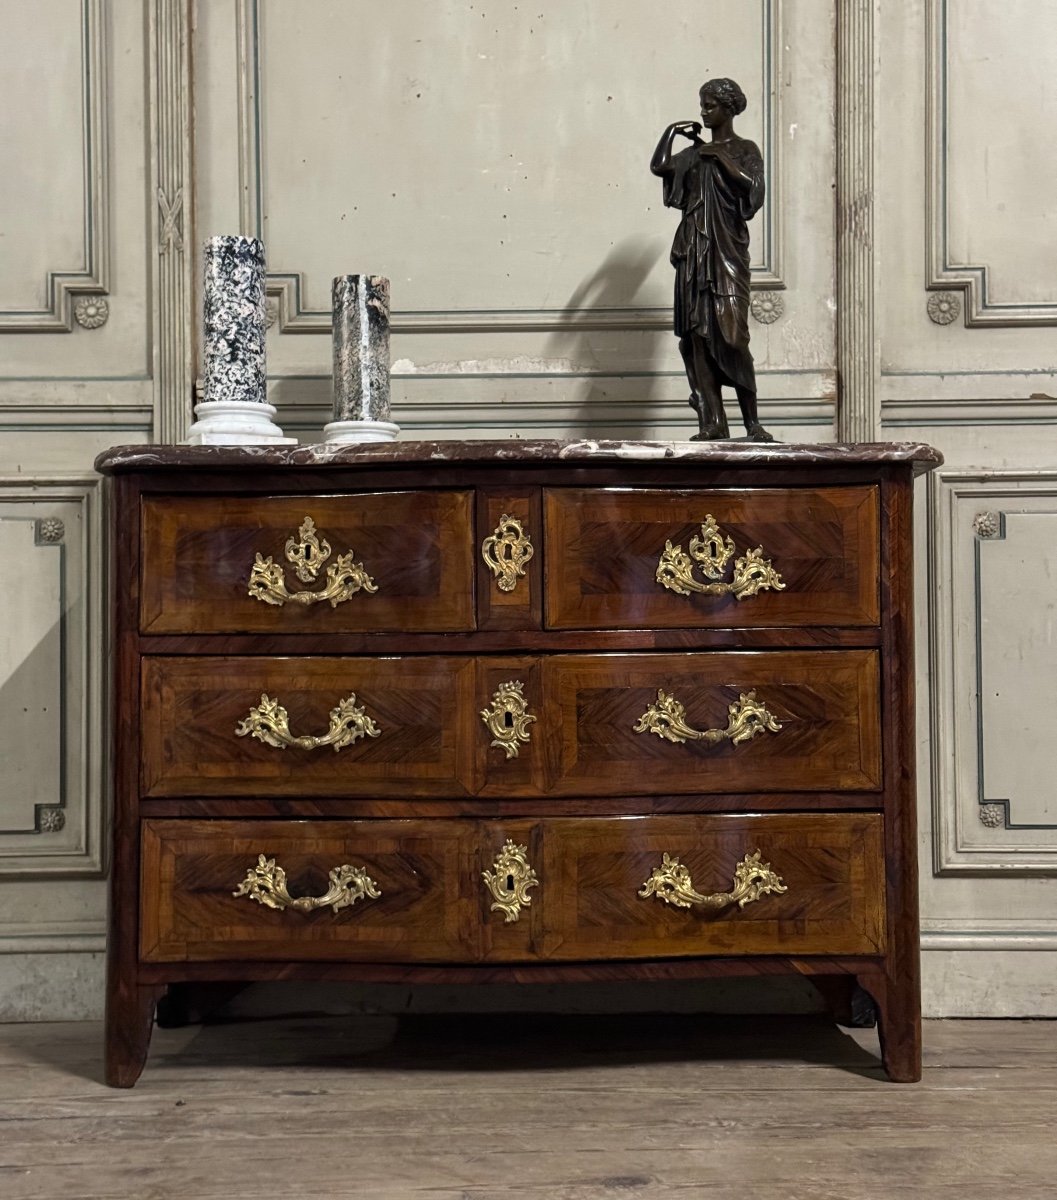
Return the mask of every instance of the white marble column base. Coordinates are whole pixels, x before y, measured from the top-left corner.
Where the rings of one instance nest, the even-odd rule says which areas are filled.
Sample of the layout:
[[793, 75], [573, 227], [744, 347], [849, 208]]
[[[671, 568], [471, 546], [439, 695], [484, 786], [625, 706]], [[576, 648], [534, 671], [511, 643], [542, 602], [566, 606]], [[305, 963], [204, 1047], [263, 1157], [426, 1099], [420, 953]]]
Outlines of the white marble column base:
[[273, 422], [277, 408], [264, 402], [226, 401], [203, 401], [195, 406], [196, 420], [188, 431], [187, 445], [296, 445], [299, 439], [285, 436], [281, 428]]
[[391, 422], [363, 420], [345, 420], [328, 423], [323, 430], [325, 442], [335, 444], [348, 444], [372, 442], [383, 442], [395, 440], [400, 430], [398, 425]]

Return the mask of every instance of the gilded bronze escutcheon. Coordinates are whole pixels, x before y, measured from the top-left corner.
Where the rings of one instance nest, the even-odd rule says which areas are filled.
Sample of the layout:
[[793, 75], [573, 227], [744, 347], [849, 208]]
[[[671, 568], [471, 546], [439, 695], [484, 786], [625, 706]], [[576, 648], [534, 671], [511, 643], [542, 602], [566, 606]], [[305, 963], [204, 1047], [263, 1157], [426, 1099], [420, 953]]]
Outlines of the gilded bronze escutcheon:
[[518, 519], [507, 514], [503, 514], [493, 534], [483, 540], [481, 551], [483, 559], [496, 578], [500, 591], [511, 592], [516, 588], [518, 578], [525, 575], [525, 566], [533, 556], [534, 550], [529, 536]]
[[490, 746], [501, 747], [509, 758], [518, 756], [521, 744], [528, 743], [530, 739], [528, 725], [538, 719], [528, 711], [528, 705], [523, 693], [523, 683], [515, 680], [502, 684], [494, 694], [491, 707], [481, 710], [480, 716], [494, 738]]
[[528, 894], [529, 889], [538, 885], [539, 881], [534, 871], [527, 861], [527, 848], [523, 845], [515, 845], [509, 838], [494, 862], [492, 870], [482, 872], [483, 879], [494, 900], [489, 911], [503, 911], [505, 923], [515, 922], [519, 919], [522, 906], [528, 906], [532, 899]]
[[[740, 601], [765, 589], [784, 590], [786, 586], [768, 558], [764, 559], [762, 546], [748, 551], [734, 562], [732, 580], [722, 581], [729, 561], [737, 553], [733, 540], [724, 534], [711, 514], [707, 513], [699, 534], [691, 538], [688, 553], [668, 540], [658, 562], [655, 578], [664, 587], [682, 595], [689, 595], [693, 592], [709, 595], [732, 595]], [[695, 565], [709, 582], [701, 582], [693, 576]]]
[[[248, 593], [251, 597], [275, 606], [282, 606], [288, 601], [307, 606], [326, 601], [334, 608], [361, 590], [371, 594], [379, 589], [361, 563], [353, 562], [353, 553], [351, 549], [326, 568], [326, 585], [319, 591], [301, 590], [289, 591], [286, 585], [283, 567], [269, 556], [265, 558], [258, 551], [249, 578]], [[318, 538], [313, 518], [306, 516], [298, 531], [297, 538], [291, 537], [286, 541], [285, 556], [301, 583], [313, 582], [332, 552], [328, 540]]]

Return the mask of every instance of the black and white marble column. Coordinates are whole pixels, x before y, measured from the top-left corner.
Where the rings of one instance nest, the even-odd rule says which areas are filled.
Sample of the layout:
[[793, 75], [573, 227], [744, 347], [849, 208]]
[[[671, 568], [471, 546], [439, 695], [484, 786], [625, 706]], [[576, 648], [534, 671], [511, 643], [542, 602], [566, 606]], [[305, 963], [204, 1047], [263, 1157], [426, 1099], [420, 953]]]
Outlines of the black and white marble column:
[[334, 420], [325, 426], [324, 435], [327, 442], [348, 443], [394, 440], [400, 428], [390, 420], [389, 280], [383, 277], [371, 275], [345, 275], [333, 279], [333, 350]]
[[282, 430], [274, 424], [275, 408], [267, 403], [265, 324], [265, 249], [259, 239], [237, 235], [222, 235], [211, 238], [205, 245], [203, 354], [204, 362], [204, 400], [195, 407], [196, 420], [187, 437], [190, 445], [214, 444], [295, 444], [298, 439], [284, 437]]

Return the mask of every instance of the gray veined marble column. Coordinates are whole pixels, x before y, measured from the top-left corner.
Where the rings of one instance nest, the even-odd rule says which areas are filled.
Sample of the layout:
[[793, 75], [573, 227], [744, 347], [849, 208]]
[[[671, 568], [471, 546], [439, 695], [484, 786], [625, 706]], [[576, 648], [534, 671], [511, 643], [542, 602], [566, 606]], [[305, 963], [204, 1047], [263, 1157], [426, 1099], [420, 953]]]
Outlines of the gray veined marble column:
[[327, 442], [350, 443], [393, 440], [400, 428], [389, 420], [390, 410], [389, 281], [385, 277], [370, 275], [345, 275], [333, 279], [333, 346], [334, 420], [325, 426], [324, 435]]
[[259, 239], [237, 235], [222, 235], [211, 238], [205, 245], [203, 358], [204, 362], [204, 400], [194, 407], [197, 419], [187, 438], [191, 445], [224, 444], [228, 445], [293, 444], [297, 439], [284, 437], [281, 429], [274, 424], [275, 408], [266, 402], [265, 249]]

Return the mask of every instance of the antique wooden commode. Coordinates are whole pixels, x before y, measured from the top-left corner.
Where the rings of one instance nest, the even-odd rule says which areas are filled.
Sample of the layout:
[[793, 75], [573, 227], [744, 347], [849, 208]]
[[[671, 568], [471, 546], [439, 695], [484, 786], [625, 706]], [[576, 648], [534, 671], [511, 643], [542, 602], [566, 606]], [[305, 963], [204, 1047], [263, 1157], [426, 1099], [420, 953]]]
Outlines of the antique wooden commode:
[[268, 449], [127, 447], [103, 454], [96, 466], [111, 477], [115, 812], [107, 1032], [108, 1082], [130, 1087], [144, 1066], [156, 1002], [174, 982], [292, 979], [461, 982], [666, 979], [790, 972], [818, 977], [832, 994], [858, 981], [878, 1005], [884, 1066], [896, 1081], [920, 1077], [919, 965], [914, 786], [911, 503], [913, 477], [941, 461], [926, 445], [758, 446], [748, 444], [510, 441]]

